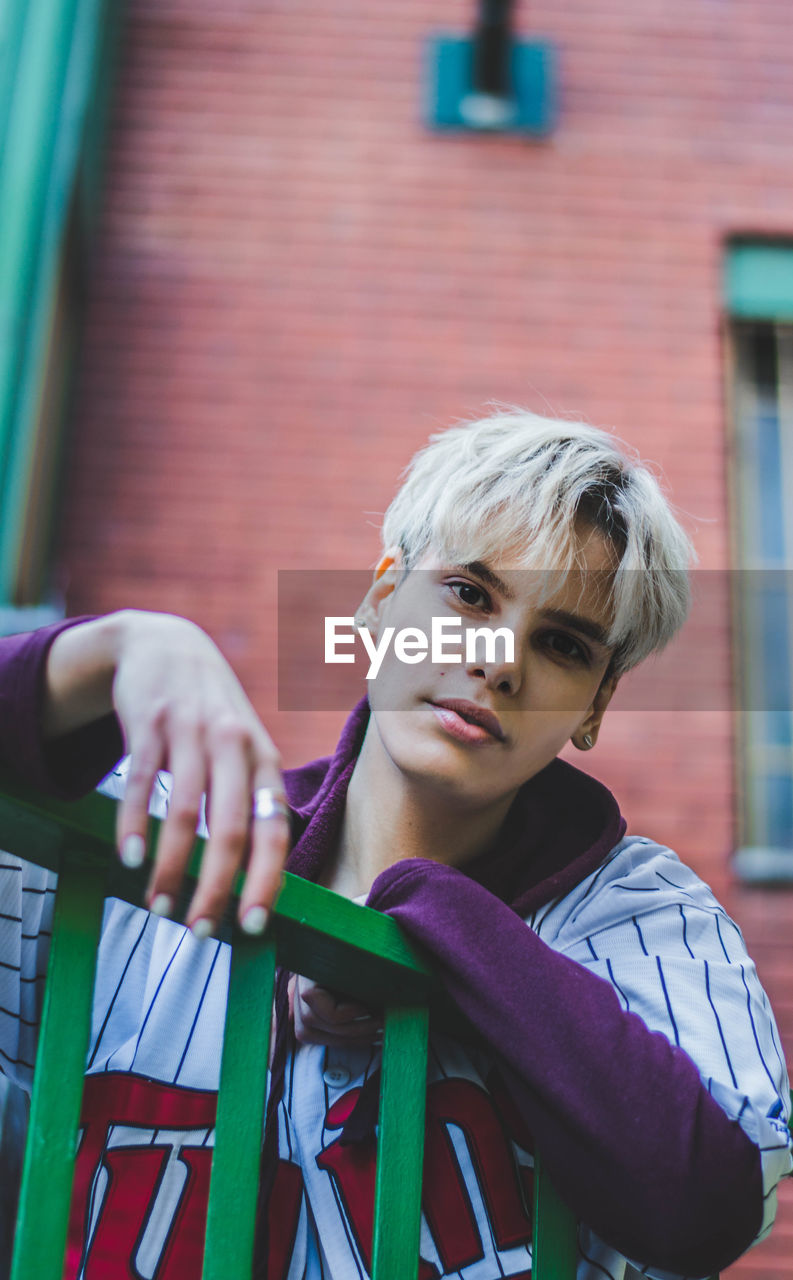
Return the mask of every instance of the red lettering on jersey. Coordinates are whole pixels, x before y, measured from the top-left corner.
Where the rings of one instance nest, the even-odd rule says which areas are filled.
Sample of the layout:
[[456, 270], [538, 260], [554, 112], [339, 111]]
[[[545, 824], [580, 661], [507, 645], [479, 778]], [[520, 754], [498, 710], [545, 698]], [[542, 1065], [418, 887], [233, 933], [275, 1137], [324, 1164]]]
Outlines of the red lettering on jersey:
[[295, 1241], [303, 1195], [303, 1177], [299, 1166], [284, 1160], [279, 1161], [268, 1207], [268, 1260], [266, 1273], [269, 1280], [286, 1280], [288, 1273]]
[[[86, 1077], [81, 1121], [82, 1135], [76, 1161], [64, 1280], [74, 1280], [78, 1273], [89, 1223], [89, 1194], [104, 1153], [109, 1129], [117, 1124], [148, 1129], [205, 1130], [214, 1126], [217, 1096], [215, 1092], [181, 1088], [121, 1072], [106, 1072]], [[113, 1233], [126, 1239], [134, 1230], [133, 1241], [139, 1237], [149, 1201], [155, 1193], [163, 1159], [170, 1153], [171, 1145], [162, 1142], [151, 1149], [156, 1152], [156, 1168], [147, 1163], [149, 1199], [141, 1212], [141, 1203], [144, 1192], [134, 1179], [144, 1177], [142, 1162], [123, 1173], [123, 1200], [115, 1201], [118, 1215], [113, 1215]], [[116, 1162], [116, 1177], [122, 1177], [117, 1160], [123, 1160], [123, 1148], [112, 1148]], [[185, 1189], [192, 1197], [199, 1188], [194, 1178]], [[129, 1206], [126, 1197], [127, 1175], [132, 1175]], [[95, 1233], [101, 1230], [105, 1213], [104, 1206]], [[115, 1248], [126, 1268], [128, 1257]], [[115, 1198], [112, 1181], [107, 1194]], [[205, 1192], [202, 1213], [206, 1211]], [[122, 1275], [135, 1274], [125, 1270]]]
[[[85, 1280], [131, 1280], [140, 1276], [135, 1260], [146, 1225], [156, 1201], [174, 1144], [165, 1136], [151, 1144], [106, 1147], [109, 1130], [118, 1124], [146, 1130], [186, 1131], [176, 1157], [188, 1171], [156, 1270], [157, 1280], [200, 1280], [212, 1153], [212, 1148], [201, 1144], [214, 1124], [217, 1095], [213, 1092], [179, 1088], [122, 1073], [105, 1073], [86, 1077], [82, 1121], [82, 1137], [77, 1159], [64, 1280], [74, 1280], [79, 1271], [89, 1224], [91, 1192], [100, 1164], [107, 1170], [108, 1182], [93, 1232], [85, 1266]], [[275, 1229], [271, 1230], [268, 1273], [272, 1280], [285, 1280], [299, 1220], [303, 1184], [299, 1167], [280, 1160], [272, 1193], [270, 1212]], [[191, 1128], [196, 1134], [195, 1145], [189, 1145]]]
[[[438, 1081], [428, 1088], [422, 1207], [445, 1273], [457, 1271], [485, 1256], [476, 1217], [447, 1127], [452, 1123], [464, 1133], [499, 1251], [530, 1243], [532, 1222], [526, 1210], [511, 1143], [489, 1095], [480, 1087], [462, 1078]], [[337, 1140], [326, 1147], [316, 1159], [319, 1166], [333, 1176], [364, 1265], [370, 1269], [375, 1177], [376, 1144], [373, 1139], [359, 1143], [343, 1144]], [[330, 1127], [336, 1127], [351, 1111], [360, 1090], [352, 1090], [333, 1104]], [[421, 1258], [420, 1280], [431, 1280], [439, 1275], [436, 1266]]]
[[[503, 1251], [531, 1241], [531, 1224], [520, 1189], [513, 1150], [488, 1093], [473, 1082], [462, 1079], [447, 1079], [430, 1085], [427, 1092], [427, 1118], [424, 1178], [425, 1182], [424, 1211], [446, 1272], [458, 1270], [482, 1256], [479, 1234], [447, 1126], [453, 1124], [462, 1130], [473, 1162], [498, 1249]], [[461, 1209], [462, 1201], [468, 1206], [465, 1218]]]
[[[317, 1166], [328, 1171], [333, 1177], [342, 1200], [344, 1211], [351, 1227], [357, 1248], [366, 1270], [371, 1271], [376, 1161], [376, 1141], [372, 1138], [361, 1142], [345, 1144], [338, 1140], [326, 1147], [317, 1157]], [[437, 1280], [439, 1273], [434, 1265], [419, 1259], [419, 1280]]]
[[109, 1183], [93, 1240], [85, 1271], [86, 1280], [127, 1280], [136, 1274], [131, 1268], [131, 1261], [154, 1191], [163, 1174], [169, 1153], [168, 1149], [147, 1146], [125, 1148], [107, 1151], [105, 1161], [109, 1175]]
[[[103, 1162], [108, 1171], [109, 1185], [92, 1239], [85, 1271], [85, 1280], [128, 1280], [139, 1275], [135, 1259], [172, 1150], [169, 1146], [117, 1147], [106, 1150]], [[204, 1232], [212, 1152], [210, 1148], [182, 1148], [179, 1159], [187, 1168], [187, 1175], [157, 1268], [157, 1280], [180, 1280], [184, 1277], [200, 1276], [203, 1258]]]
[[350, 1090], [330, 1106], [326, 1114], [325, 1127], [330, 1128], [342, 1127], [353, 1111], [361, 1093], [362, 1089], [357, 1087]]

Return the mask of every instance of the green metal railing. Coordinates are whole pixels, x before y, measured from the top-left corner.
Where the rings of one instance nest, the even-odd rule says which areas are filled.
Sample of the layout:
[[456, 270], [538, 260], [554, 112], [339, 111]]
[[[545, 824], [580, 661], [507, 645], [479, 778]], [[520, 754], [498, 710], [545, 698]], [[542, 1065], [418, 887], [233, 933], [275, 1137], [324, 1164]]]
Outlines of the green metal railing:
[[[275, 968], [276, 962], [364, 1001], [385, 1005], [371, 1275], [374, 1280], [416, 1280], [418, 1265], [429, 1012], [439, 993], [432, 975], [392, 919], [288, 874], [265, 939], [251, 939], [233, 930], [231, 970], [210, 1185], [203, 1272], [204, 1280], [250, 1280], [252, 1262]], [[113, 895], [141, 906], [148, 870], [126, 871], [114, 855], [115, 803], [97, 794], [73, 805], [51, 800], [0, 779], [0, 848], [60, 873], [34, 1082], [11, 1280], [61, 1280], [92, 1006], [94, 973], [104, 897]], [[575, 1280], [577, 1222], [556, 1194], [539, 1161], [535, 1168], [533, 1280]], [[194, 877], [200, 862], [202, 842], [197, 841], [189, 871]]]

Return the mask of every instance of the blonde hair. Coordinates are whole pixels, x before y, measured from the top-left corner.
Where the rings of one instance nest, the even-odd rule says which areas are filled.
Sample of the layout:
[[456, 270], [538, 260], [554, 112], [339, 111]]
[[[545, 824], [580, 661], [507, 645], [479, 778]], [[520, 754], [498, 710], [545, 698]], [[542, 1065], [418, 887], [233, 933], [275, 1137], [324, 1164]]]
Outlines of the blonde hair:
[[411, 460], [401, 487], [386, 512], [382, 528], [384, 547], [400, 546], [407, 568], [412, 568], [429, 549], [459, 561], [498, 560], [507, 551], [518, 567], [567, 572], [576, 566], [581, 544], [575, 528], [582, 523], [600, 532], [612, 545], [619, 559], [612, 585], [613, 620], [608, 641], [616, 648], [610, 671], [619, 675], [668, 643], [687, 617], [690, 596], [687, 570], [694, 557], [692, 547], [653, 474], [613, 436], [586, 423], [555, 420], [515, 408], [438, 433]]

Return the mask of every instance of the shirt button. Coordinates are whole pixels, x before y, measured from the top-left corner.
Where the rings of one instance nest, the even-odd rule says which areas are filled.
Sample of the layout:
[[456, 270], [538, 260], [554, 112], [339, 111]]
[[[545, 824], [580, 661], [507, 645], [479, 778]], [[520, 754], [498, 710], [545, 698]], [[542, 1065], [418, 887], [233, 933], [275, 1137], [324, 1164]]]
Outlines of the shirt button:
[[332, 1087], [339, 1088], [343, 1087], [350, 1082], [351, 1074], [349, 1070], [341, 1066], [335, 1066], [325, 1070], [323, 1074], [323, 1079], [326, 1084]]

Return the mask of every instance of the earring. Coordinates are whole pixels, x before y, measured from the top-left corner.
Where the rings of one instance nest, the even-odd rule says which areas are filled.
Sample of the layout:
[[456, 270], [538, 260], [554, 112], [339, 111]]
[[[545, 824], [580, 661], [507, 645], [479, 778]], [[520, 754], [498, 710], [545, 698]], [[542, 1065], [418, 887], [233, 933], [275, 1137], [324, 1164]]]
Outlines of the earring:
[[583, 737], [583, 741], [585, 749], [589, 750], [594, 746], [594, 742], [592, 736], [587, 732]]

